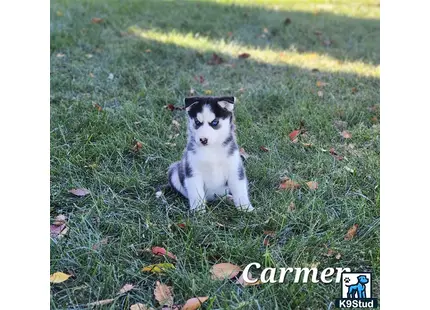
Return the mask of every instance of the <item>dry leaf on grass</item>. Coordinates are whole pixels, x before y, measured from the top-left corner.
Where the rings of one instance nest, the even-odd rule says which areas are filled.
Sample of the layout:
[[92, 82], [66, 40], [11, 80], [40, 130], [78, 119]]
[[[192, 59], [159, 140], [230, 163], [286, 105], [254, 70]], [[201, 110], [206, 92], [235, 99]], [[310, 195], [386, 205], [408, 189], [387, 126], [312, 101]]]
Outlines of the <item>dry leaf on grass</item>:
[[212, 90], [204, 90], [204, 94], [207, 95], [211, 95], [213, 93]]
[[203, 297], [195, 297], [187, 300], [185, 304], [182, 308], [181, 310], [195, 310], [199, 308], [209, 297], [207, 296]]
[[61, 225], [66, 223], [66, 221], [67, 217], [65, 215], [59, 214], [61, 215], [56, 216], [55, 221], [54, 219], [53, 225], [58, 225], [56, 226]]
[[221, 264], [216, 264], [212, 266], [211, 271], [212, 276], [210, 277], [214, 280], [220, 280], [229, 279], [236, 276], [241, 270], [242, 269], [238, 266], [230, 263], [219, 263]]
[[329, 84], [328, 83], [320, 81], [317, 81], [316, 84], [316, 86], [320, 88], [325, 86]]
[[142, 267], [142, 272], [146, 272], [159, 273], [165, 272], [167, 270], [171, 269], [175, 269], [175, 267], [173, 264], [169, 263], [159, 263], [161, 264], [157, 264], [146, 266], [143, 269]]
[[279, 189], [284, 190], [289, 190], [296, 189], [300, 188], [300, 184], [292, 180], [287, 177], [282, 180], [279, 186]]
[[293, 142], [297, 142], [296, 138], [298, 138], [298, 134], [299, 135], [301, 131], [299, 130], [295, 130], [289, 134], [289, 139]]
[[306, 182], [306, 183], [310, 190], [314, 190], [318, 189], [318, 183], [314, 181], [308, 181], [310, 182]]
[[134, 287], [134, 285], [132, 284], [126, 284], [120, 289], [119, 294], [123, 294], [133, 289]]
[[175, 255], [170, 252], [167, 252], [166, 249], [165, 249], [161, 247], [155, 246], [156, 247], [152, 247], [151, 250], [154, 255], [158, 255], [163, 256], [165, 255], [175, 260], [177, 259]]
[[90, 191], [84, 188], [79, 188], [77, 189], [73, 189], [69, 190], [69, 194], [70, 193], [76, 196], [82, 197], [87, 195], [90, 194]]
[[157, 281], [156, 286], [154, 292], [155, 299], [158, 301], [161, 306], [172, 306], [173, 304], [173, 296], [172, 287], [168, 286]]
[[288, 207], [288, 211], [291, 212], [295, 210], [296, 208], [294, 201], [293, 203], [292, 201]]
[[52, 238], [56, 238], [56, 237], [60, 238], [64, 236], [68, 231], [66, 224], [55, 225], [53, 224], [51, 225], [50, 226], [50, 235]]
[[134, 304], [130, 306], [130, 310], [155, 310], [151, 307], [149, 307], [146, 305], [141, 303], [137, 303], [135, 304]]
[[98, 103], [94, 103], [93, 105], [100, 113], [103, 109]]
[[358, 228], [358, 224], [354, 224], [348, 231], [345, 236], [344, 239], [345, 240], [351, 240], [357, 233]]
[[132, 146], [132, 151], [136, 153], [140, 151], [143, 147], [143, 144], [139, 141], [135, 141], [133, 148]]
[[50, 282], [53, 283], [60, 283], [66, 281], [71, 275], [63, 273], [64, 272], [55, 272], [54, 274], [50, 275]]
[[[251, 273], [249, 271], [248, 274], [248, 279], [252, 281], [253, 282], [249, 282], [245, 281], [244, 277], [244, 273], [242, 273], [242, 274], [239, 278], [235, 283], [244, 286], [253, 286], [261, 284], [261, 281], [253, 278]], [[256, 280], [258, 281], [255, 281]]]
[[92, 23], [97, 24], [102, 23], [103, 21], [103, 19], [101, 18], [95, 17], [94, 16], [91, 20]]
[[352, 138], [352, 134], [348, 131], [344, 130], [345, 131], [342, 131], [341, 135], [346, 139]]
[[211, 65], [218, 65], [224, 63], [224, 59], [219, 56], [215, 53], [213, 53], [212, 58], [212, 59], [208, 61], [208, 64]]
[[260, 146], [260, 150], [266, 152], [270, 151], [269, 150], [268, 148], [264, 146]]
[[248, 53], [243, 53], [238, 56], [238, 57], [242, 59], [245, 59], [250, 57], [250, 54]]

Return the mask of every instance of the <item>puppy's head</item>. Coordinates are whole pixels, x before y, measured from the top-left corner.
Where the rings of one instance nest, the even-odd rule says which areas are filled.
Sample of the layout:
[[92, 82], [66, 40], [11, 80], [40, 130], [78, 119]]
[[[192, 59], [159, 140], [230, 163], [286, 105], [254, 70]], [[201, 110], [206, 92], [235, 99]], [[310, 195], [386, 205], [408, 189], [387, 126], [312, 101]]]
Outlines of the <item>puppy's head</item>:
[[191, 97], [185, 98], [185, 106], [188, 116], [188, 125], [191, 136], [199, 146], [208, 146], [220, 144], [226, 140], [230, 135], [232, 128], [233, 108], [234, 110], [235, 97], [229, 96], [223, 97]]

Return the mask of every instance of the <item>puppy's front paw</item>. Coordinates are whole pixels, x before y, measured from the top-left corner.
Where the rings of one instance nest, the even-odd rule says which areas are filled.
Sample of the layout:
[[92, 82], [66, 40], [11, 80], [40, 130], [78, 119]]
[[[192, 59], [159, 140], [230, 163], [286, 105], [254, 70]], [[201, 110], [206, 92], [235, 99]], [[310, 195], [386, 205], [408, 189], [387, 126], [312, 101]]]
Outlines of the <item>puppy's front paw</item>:
[[205, 213], [206, 211], [206, 201], [200, 201], [198, 202], [190, 203], [190, 211], [193, 213]]
[[249, 203], [250, 204], [237, 206], [238, 209], [242, 211], [249, 212], [255, 211], [254, 210], [253, 206]]

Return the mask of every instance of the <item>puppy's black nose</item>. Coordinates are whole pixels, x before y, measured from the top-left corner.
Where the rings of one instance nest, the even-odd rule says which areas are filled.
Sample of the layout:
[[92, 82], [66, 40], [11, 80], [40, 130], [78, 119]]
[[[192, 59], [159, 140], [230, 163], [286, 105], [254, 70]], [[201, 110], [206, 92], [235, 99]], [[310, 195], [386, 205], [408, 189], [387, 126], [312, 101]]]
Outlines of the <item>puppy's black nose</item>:
[[200, 142], [204, 145], [207, 145], [208, 141], [208, 139], [206, 138], [200, 138]]

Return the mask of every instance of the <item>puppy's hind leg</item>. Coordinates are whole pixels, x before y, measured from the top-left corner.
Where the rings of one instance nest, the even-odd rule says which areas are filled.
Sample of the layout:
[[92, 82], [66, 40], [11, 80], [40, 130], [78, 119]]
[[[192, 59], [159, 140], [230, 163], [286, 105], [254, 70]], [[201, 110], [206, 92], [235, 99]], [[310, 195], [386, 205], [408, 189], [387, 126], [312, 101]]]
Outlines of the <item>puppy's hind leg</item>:
[[239, 160], [231, 164], [229, 168], [228, 185], [233, 197], [234, 203], [237, 208], [241, 210], [250, 212], [254, 210], [254, 209], [249, 199], [248, 190], [248, 182], [246, 177], [244, 167], [239, 157]]
[[188, 198], [187, 192], [184, 186], [184, 182], [185, 176], [184, 170], [180, 161], [179, 161], [170, 165], [169, 169], [168, 170], [168, 177], [169, 183], [171, 186], [173, 188], [184, 196], [184, 197]]

